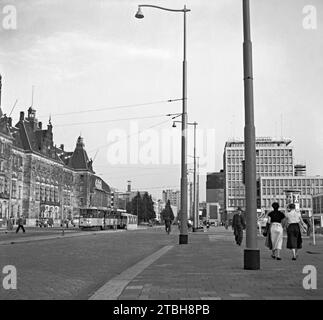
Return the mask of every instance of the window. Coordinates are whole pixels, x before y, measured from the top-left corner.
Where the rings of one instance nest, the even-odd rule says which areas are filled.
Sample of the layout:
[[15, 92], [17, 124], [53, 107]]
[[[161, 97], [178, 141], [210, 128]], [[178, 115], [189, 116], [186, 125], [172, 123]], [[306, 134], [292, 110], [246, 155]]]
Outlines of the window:
[[42, 185], [40, 187], [40, 195], [41, 201], [45, 201], [45, 187], [46, 186]]
[[38, 183], [36, 183], [35, 190], [35, 198], [38, 202], [40, 199], [40, 184]]

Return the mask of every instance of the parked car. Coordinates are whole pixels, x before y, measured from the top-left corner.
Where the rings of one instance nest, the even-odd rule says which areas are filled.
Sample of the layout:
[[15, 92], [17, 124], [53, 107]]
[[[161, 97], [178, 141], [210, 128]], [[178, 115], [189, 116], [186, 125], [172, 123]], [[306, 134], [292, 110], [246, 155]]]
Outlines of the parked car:
[[46, 218], [40, 218], [36, 220], [36, 226], [43, 227], [48, 227], [49, 223], [48, 225], [48, 219]]

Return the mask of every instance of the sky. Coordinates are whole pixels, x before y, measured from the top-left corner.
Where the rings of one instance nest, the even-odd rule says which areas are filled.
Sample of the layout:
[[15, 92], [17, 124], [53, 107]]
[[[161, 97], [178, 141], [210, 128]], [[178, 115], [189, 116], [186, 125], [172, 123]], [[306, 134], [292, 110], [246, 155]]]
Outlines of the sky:
[[[134, 18], [139, 2], [132, 0], [0, 0], [0, 72], [2, 76], [2, 110], [9, 115], [16, 100], [18, 100], [11, 115], [15, 124], [18, 120], [20, 111], [27, 111], [32, 102], [32, 88], [34, 88], [33, 104], [38, 120], [46, 124], [51, 116], [55, 144], [65, 144], [65, 150], [73, 150], [78, 136], [82, 134], [89, 157], [94, 158], [94, 170], [111, 186], [124, 191], [128, 180], [132, 180], [132, 188], [149, 191], [159, 199], [163, 188], [180, 189], [180, 127], [172, 128], [172, 120], [165, 115], [182, 112], [181, 101], [166, 102], [171, 99], [180, 99], [182, 95], [183, 13], [169, 12], [143, 7], [144, 19], [139, 20]], [[292, 140], [296, 162], [306, 163], [308, 175], [323, 175], [323, 128], [321, 124], [323, 117], [323, 2], [319, 0], [251, 0], [251, 33], [253, 45], [254, 102], [256, 135], [262, 137], [284, 137]], [[200, 200], [205, 200], [205, 173], [222, 170], [224, 143], [231, 138], [243, 140], [244, 118], [242, 42], [242, 0], [186, 0], [159, 0], [146, 3], [180, 10], [186, 4], [191, 11], [187, 14], [188, 116], [189, 122], [197, 121], [197, 154], [200, 158]], [[10, 30], [6, 28], [8, 4], [16, 8], [16, 28]], [[188, 168], [193, 169], [193, 126], [189, 126], [188, 149]], [[308, 6], [315, 9], [316, 19], [308, 30]], [[192, 180], [192, 169], [188, 177]]]

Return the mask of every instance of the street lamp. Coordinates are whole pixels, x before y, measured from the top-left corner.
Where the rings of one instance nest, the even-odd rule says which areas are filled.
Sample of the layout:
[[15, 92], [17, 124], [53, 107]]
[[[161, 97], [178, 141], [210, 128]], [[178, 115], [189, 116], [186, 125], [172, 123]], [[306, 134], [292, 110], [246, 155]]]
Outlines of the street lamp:
[[[196, 127], [198, 124], [197, 122], [189, 123], [188, 121], [187, 125], [193, 125], [194, 127], [194, 154], [193, 159], [194, 157], [194, 163], [193, 190], [193, 200], [194, 198], [193, 205], [193, 232], [196, 232], [198, 228], [198, 205], [196, 200], [197, 196], [196, 198], [197, 191], [196, 193], [196, 157]], [[172, 127], [176, 128], [176, 123], [181, 123], [181, 121], [173, 121], [173, 123]]]
[[256, 164], [255, 139], [254, 113], [253, 90], [252, 52], [252, 44], [250, 34], [250, 13], [249, 0], [243, 0], [243, 33], [244, 37], [243, 50], [244, 74], [244, 95], [245, 117], [244, 139], [245, 149], [245, 171], [246, 181], [245, 185], [246, 193], [246, 248], [244, 251], [244, 269], [251, 270], [256, 270], [260, 269], [260, 251], [257, 247], [257, 205]]
[[146, 7], [155, 8], [167, 11], [175, 12], [179, 12], [183, 13], [184, 21], [183, 51], [183, 72], [182, 95], [182, 132], [181, 147], [182, 151], [181, 156], [181, 218], [180, 220], [181, 222], [179, 240], [179, 244], [187, 244], [188, 242], [187, 212], [187, 72], [186, 49], [186, 13], [192, 10], [186, 8], [186, 4], [183, 9], [175, 10], [153, 5], [139, 5], [138, 10], [135, 16], [136, 18], [140, 19], [144, 18], [141, 8]]

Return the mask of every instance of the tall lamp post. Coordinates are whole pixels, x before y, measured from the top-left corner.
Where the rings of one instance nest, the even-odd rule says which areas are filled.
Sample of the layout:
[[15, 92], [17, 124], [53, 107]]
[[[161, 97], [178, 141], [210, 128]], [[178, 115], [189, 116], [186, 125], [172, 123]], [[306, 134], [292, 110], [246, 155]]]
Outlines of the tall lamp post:
[[179, 12], [183, 13], [184, 21], [183, 51], [183, 73], [182, 96], [182, 132], [181, 149], [182, 147], [181, 156], [181, 216], [180, 220], [181, 222], [179, 240], [179, 244], [187, 244], [188, 242], [187, 212], [187, 159], [187, 72], [186, 49], [186, 13], [192, 10], [186, 8], [186, 4], [183, 9], [175, 10], [153, 5], [139, 5], [138, 10], [135, 16], [136, 18], [140, 19], [144, 18], [141, 8], [146, 7], [155, 8], [167, 11], [175, 12]]
[[[197, 179], [196, 160], [196, 127], [198, 124], [197, 122], [189, 123], [188, 121], [187, 125], [191, 125], [194, 126], [194, 157], [193, 155], [194, 161], [194, 165], [193, 184], [193, 228], [193, 232], [196, 232], [198, 228], [197, 203], [197, 193], [196, 189], [197, 183]], [[181, 123], [181, 121], [173, 121], [173, 127], [176, 127], [176, 123]]]
[[244, 251], [244, 269], [251, 270], [256, 270], [260, 269], [260, 251], [257, 247], [257, 210], [256, 177], [256, 163], [255, 140], [254, 112], [253, 89], [252, 53], [252, 45], [250, 33], [250, 11], [249, 0], [243, 0], [243, 33], [244, 37], [243, 50], [244, 74], [244, 95], [245, 117], [244, 139], [245, 149], [245, 161], [246, 183], [245, 185], [246, 191], [246, 248]]

